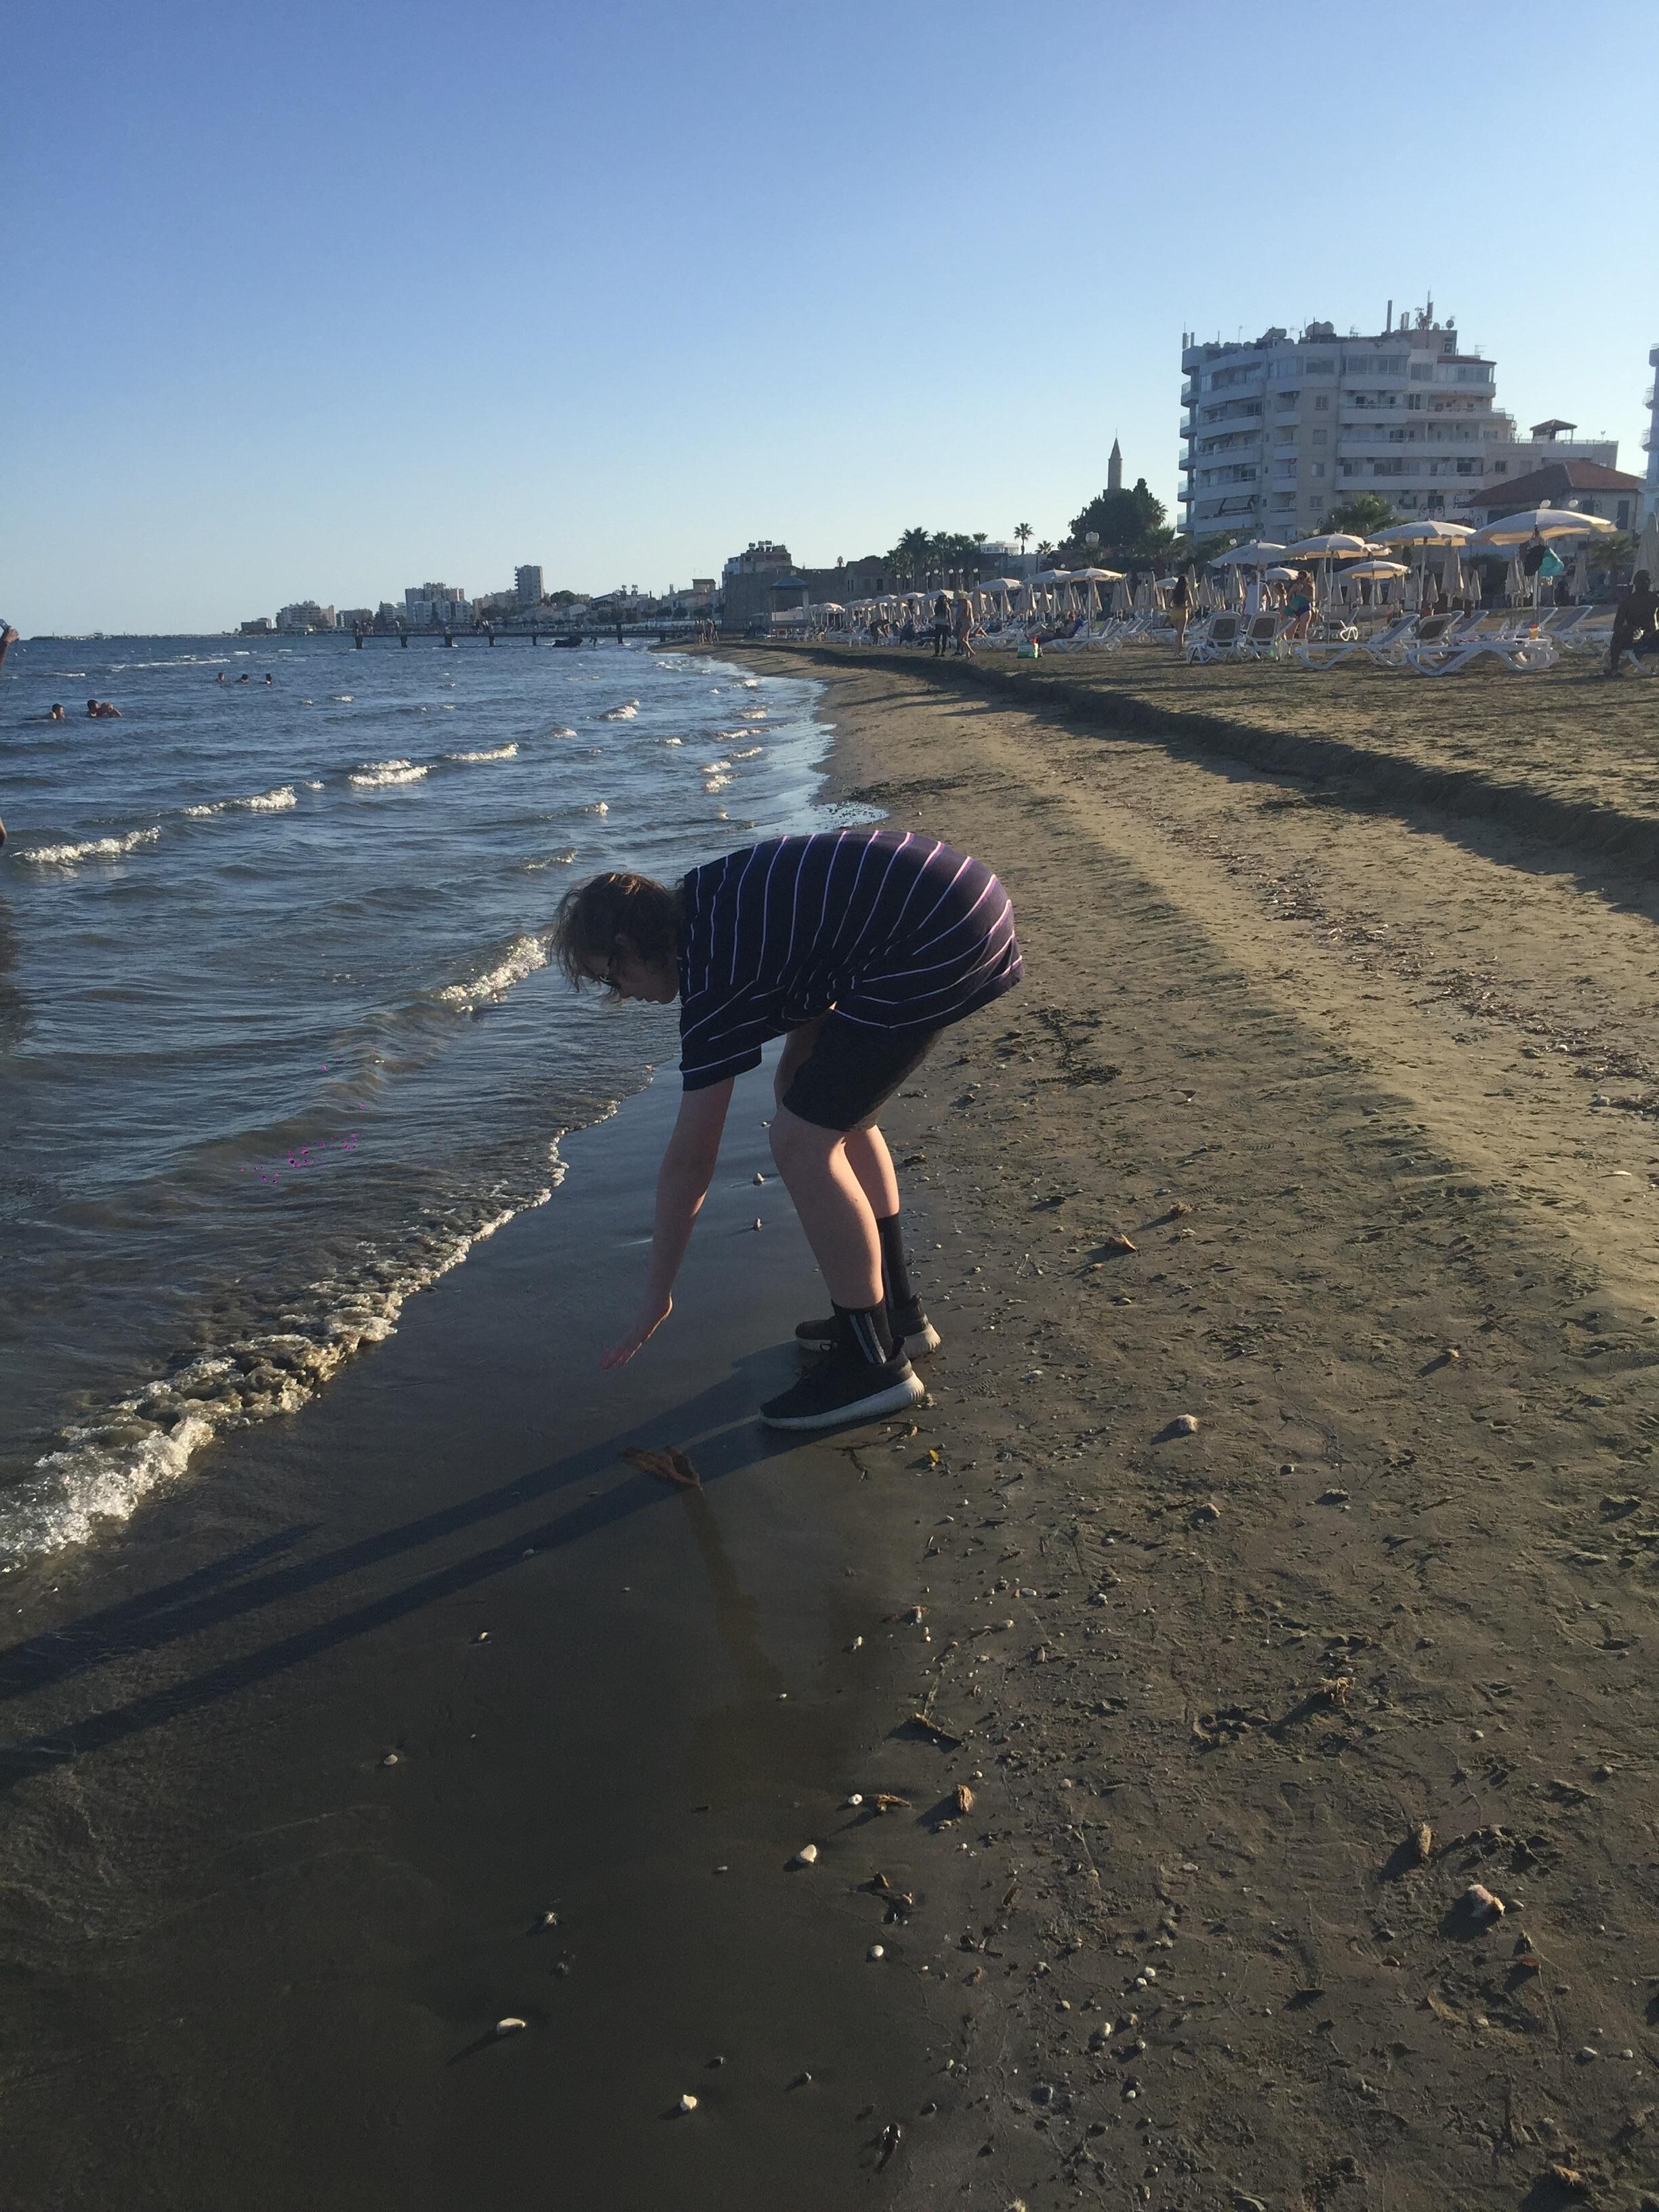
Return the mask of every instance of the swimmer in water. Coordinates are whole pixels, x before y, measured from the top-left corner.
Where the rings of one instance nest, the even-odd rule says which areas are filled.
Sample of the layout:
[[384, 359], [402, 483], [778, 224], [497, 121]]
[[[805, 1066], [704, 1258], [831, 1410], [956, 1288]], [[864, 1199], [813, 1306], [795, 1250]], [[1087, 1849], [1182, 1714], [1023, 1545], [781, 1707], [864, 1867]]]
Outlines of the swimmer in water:
[[274, 679], [271, 673], [267, 672], [264, 680], [265, 685], [270, 686], [273, 684]]
[[240, 676], [237, 680], [239, 684], [248, 684], [251, 679], [249, 675], [245, 672]]
[[216, 676], [216, 683], [222, 685], [225, 684], [228, 679], [224, 672], [222, 669]]
[[87, 714], [89, 719], [121, 719], [120, 710], [111, 702], [101, 702], [94, 698], [87, 702]]
[[64, 708], [61, 703], [53, 702], [46, 719], [50, 722], [64, 722], [67, 720]]

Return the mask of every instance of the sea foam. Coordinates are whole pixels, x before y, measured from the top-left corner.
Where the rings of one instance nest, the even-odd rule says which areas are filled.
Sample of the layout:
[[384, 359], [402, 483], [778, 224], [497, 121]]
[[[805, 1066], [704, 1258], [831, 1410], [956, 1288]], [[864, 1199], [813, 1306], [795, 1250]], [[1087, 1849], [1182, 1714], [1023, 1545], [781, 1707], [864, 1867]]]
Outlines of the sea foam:
[[161, 832], [157, 826], [121, 836], [20, 850], [17, 859], [39, 865], [70, 866], [87, 860], [118, 857], [158, 839]]
[[447, 1004], [471, 1006], [489, 1000], [499, 1000], [517, 983], [546, 965], [550, 955], [545, 939], [528, 933], [516, 939], [499, 963], [474, 981], [449, 985], [439, 990], [436, 996]]
[[380, 787], [413, 783], [425, 778], [429, 771], [427, 764], [413, 764], [403, 757], [381, 762], [365, 763], [349, 775], [349, 781], [352, 785], [363, 787]]
[[259, 812], [275, 812], [290, 809], [298, 803], [293, 786], [283, 786], [263, 793], [186, 807], [184, 811], [187, 817], [194, 818], [208, 817], [238, 809]]
[[368, 1262], [355, 1279], [325, 1278], [311, 1285], [297, 1303], [313, 1316], [305, 1323], [252, 1335], [215, 1352], [198, 1353], [108, 1408], [96, 1422], [64, 1431], [61, 1447], [37, 1461], [32, 1477], [0, 1498], [0, 1555], [15, 1563], [88, 1541], [103, 1524], [126, 1520], [148, 1495], [182, 1477], [196, 1453], [223, 1432], [300, 1408], [359, 1350], [393, 1334], [406, 1299], [461, 1264], [471, 1249], [522, 1212], [545, 1204], [565, 1176], [556, 1144], [549, 1146], [549, 1180], [513, 1204], [422, 1239], [394, 1262]]

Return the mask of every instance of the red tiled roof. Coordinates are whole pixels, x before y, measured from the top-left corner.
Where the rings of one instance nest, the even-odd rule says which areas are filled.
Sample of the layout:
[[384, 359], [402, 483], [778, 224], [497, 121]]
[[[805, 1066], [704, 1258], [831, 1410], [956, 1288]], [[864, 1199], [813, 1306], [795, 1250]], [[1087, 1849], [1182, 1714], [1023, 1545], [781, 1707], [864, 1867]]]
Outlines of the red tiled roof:
[[1498, 504], [1523, 507], [1565, 503], [1574, 495], [1589, 494], [1639, 493], [1643, 488], [1642, 479], [1591, 462], [1574, 459], [1548, 464], [1516, 478], [1489, 480], [1480, 492], [1470, 495], [1469, 504], [1479, 508]]

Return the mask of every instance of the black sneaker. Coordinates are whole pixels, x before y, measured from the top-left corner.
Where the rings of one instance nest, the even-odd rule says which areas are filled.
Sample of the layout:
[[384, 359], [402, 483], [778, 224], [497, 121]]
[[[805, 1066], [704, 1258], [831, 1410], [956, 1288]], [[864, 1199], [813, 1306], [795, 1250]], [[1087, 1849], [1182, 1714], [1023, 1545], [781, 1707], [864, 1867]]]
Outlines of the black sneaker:
[[835, 1348], [829, 1357], [811, 1368], [794, 1385], [760, 1407], [761, 1419], [770, 1426], [794, 1430], [818, 1429], [901, 1412], [926, 1396], [925, 1388], [901, 1352], [880, 1367], [871, 1364], [849, 1348]]
[[[923, 1312], [917, 1299], [913, 1298], [902, 1308], [889, 1307], [889, 1317], [896, 1339], [902, 1340], [910, 1356], [920, 1357], [937, 1352], [944, 1340]], [[804, 1350], [830, 1351], [844, 1341], [836, 1317], [833, 1313], [824, 1319], [800, 1323], [794, 1332], [797, 1343]]]

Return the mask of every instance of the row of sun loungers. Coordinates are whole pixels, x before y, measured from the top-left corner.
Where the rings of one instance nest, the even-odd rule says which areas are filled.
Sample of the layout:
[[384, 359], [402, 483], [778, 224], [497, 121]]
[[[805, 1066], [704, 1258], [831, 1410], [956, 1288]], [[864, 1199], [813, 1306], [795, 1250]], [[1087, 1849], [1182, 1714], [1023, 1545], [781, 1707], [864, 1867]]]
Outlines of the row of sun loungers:
[[[1394, 671], [1428, 676], [1448, 676], [1481, 662], [1521, 673], [1541, 672], [1565, 657], [1604, 657], [1611, 642], [1613, 609], [1595, 604], [1534, 613], [1530, 609], [1401, 616], [1365, 630], [1340, 615], [1327, 615], [1297, 635], [1294, 619], [1279, 611], [1249, 617], [1232, 611], [1194, 617], [1180, 633], [1163, 611], [1097, 620], [1079, 627], [1073, 635], [1042, 641], [1042, 654], [1111, 653], [1137, 645], [1178, 645], [1186, 662], [1198, 664], [1258, 660], [1291, 661], [1310, 672], [1326, 672], [1352, 659]], [[1017, 651], [1027, 644], [1029, 625], [1010, 620], [976, 635], [976, 647], [992, 651]]]

